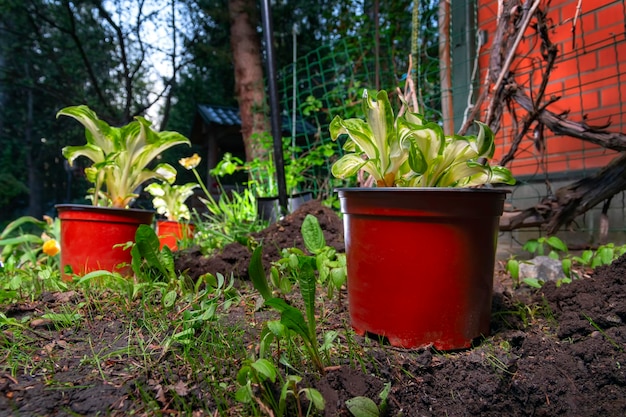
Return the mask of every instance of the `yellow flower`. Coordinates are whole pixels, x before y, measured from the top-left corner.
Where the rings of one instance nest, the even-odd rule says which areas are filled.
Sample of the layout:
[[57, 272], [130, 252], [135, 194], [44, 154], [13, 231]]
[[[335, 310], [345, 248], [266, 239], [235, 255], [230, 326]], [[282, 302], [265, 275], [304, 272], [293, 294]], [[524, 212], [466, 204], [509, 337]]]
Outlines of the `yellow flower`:
[[191, 157], [183, 158], [179, 160], [179, 162], [182, 166], [188, 170], [190, 170], [196, 168], [199, 164], [201, 160], [201, 157], [196, 153], [194, 153]]
[[46, 241], [43, 245], [43, 252], [47, 255], [52, 257], [59, 253], [60, 249], [60, 247], [58, 243], [55, 239], [51, 239]]

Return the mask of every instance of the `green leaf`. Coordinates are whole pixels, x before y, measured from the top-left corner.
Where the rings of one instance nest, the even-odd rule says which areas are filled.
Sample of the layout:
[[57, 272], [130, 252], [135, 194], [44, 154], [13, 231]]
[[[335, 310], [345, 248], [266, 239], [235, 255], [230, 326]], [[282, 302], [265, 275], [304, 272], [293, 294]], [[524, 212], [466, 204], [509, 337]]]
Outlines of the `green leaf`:
[[519, 261], [515, 259], [509, 259], [507, 262], [506, 269], [510, 274], [513, 279], [517, 281], [519, 278]]
[[522, 249], [532, 254], [534, 254], [538, 249], [540, 245], [538, 241], [534, 239], [530, 239], [532, 240], [528, 240], [523, 246]]
[[369, 398], [360, 396], [349, 399], [345, 402], [347, 407], [351, 414], [355, 417], [379, 417], [380, 415], [378, 407], [374, 401]]
[[266, 359], [260, 358], [255, 361], [255, 362], [251, 364], [251, 367], [257, 371], [257, 373], [263, 376], [263, 380], [268, 379], [274, 382], [276, 381], [277, 371], [274, 365], [270, 361]]
[[357, 174], [368, 162], [361, 157], [355, 154], [346, 154], [343, 156], [332, 165], [331, 169], [331, 173], [337, 178], [345, 179], [353, 176]]
[[563, 273], [566, 275], [564, 276], [570, 277], [572, 274], [572, 261], [570, 258], [566, 258], [561, 261], [561, 266], [563, 269]]
[[612, 263], [613, 259], [614, 252], [613, 248], [609, 247], [602, 247], [604, 248], [600, 249], [598, 254], [601, 260], [603, 266], [604, 265], [608, 265]]
[[337, 267], [331, 269], [330, 274], [331, 280], [336, 289], [340, 289], [343, 284], [345, 284], [345, 283], [347, 279], [345, 267]]
[[172, 290], [165, 294], [165, 295], [162, 300], [163, 304], [164, 307], [169, 308], [173, 306], [175, 302], [177, 297], [177, 292], [174, 290]]
[[190, 343], [192, 338], [196, 331], [192, 328], [191, 328], [175, 333], [172, 337], [172, 339], [180, 343], [184, 344], [188, 344]]
[[301, 233], [306, 247], [311, 253], [316, 254], [320, 252], [326, 245], [326, 243], [323, 232], [316, 217], [310, 214], [307, 214], [301, 226]]
[[46, 224], [44, 221], [37, 220], [37, 219], [31, 216], [23, 216], [9, 223], [0, 234], [0, 245], [4, 244], [4, 245], [8, 244], [4, 239], [12, 232], [17, 229], [24, 224], [31, 223], [41, 228], [45, 228]]
[[34, 243], [39, 244], [43, 242], [40, 236], [30, 235], [25, 235], [13, 238], [4, 239], [0, 240], [0, 246], [4, 246], [20, 244], [25, 243]]
[[312, 341], [316, 340], [315, 331], [315, 304], [316, 282], [315, 273], [311, 263], [307, 262], [303, 264], [299, 274], [298, 279], [300, 286], [300, 290], [304, 303], [308, 322], [309, 332], [309, 337]]
[[269, 306], [275, 309], [281, 313], [281, 323], [289, 329], [293, 331], [308, 342], [310, 342], [309, 331], [303, 315], [299, 310], [287, 304], [285, 300], [278, 298], [271, 298], [264, 303]]
[[391, 382], [386, 382], [383, 391], [379, 394], [379, 398], [381, 399], [380, 405], [379, 406], [380, 414], [384, 415], [386, 412], [388, 401], [388, 396], [391, 390]]
[[42, 318], [50, 320], [56, 324], [62, 326], [69, 326], [74, 324], [78, 322], [82, 319], [82, 315], [75, 313], [46, 313], [41, 316]]
[[300, 391], [303, 392], [308, 400], [313, 403], [314, 407], [318, 410], [321, 411], [325, 409], [325, 401], [323, 397], [320, 392], [316, 389], [312, 388], [304, 388]]
[[522, 281], [525, 283], [529, 286], [535, 288], [541, 288], [543, 283], [536, 278], [526, 278]]
[[235, 398], [238, 402], [246, 404], [251, 402], [253, 398], [253, 395], [251, 387], [249, 384], [245, 384], [238, 388], [235, 394]]
[[562, 252], [567, 252], [568, 250], [567, 245], [559, 238], [555, 236], [551, 236], [547, 238], [547, 243], [553, 248], [558, 250]]
[[168, 270], [161, 261], [159, 257], [160, 245], [159, 239], [151, 226], [143, 224], [137, 229], [135, 236], [135, 244], [138, 252], [149, 265], [159, 270], [159, 271], [164, 277], [169, 278], [170, 276]]
[[261, 295], [266, 302], [272, 298], [272, 294], [267, 282], [267, 277], [266, 277], [262, 262], [262, 245], [258, 245], [253, 252], [249, 266], [249, 275], [254, 287]]

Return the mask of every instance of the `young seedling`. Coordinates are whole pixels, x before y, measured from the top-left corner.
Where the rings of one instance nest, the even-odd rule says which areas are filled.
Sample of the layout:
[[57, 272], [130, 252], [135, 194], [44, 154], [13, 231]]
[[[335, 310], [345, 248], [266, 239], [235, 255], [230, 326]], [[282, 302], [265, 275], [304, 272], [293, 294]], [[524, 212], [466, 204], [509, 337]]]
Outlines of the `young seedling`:
[[555, 236], [551, 236], [547, 237], [540, 237], [536, 239], [529, 239], [524, 245], [522, 249], [527, 251], [536, 256], [544, 256], [546, 248], [550, 250], [547, 256], [553, 259], [560, 259], [559, 252], [566, 254], [568, 251], [567, 245], [562, 240]]
[[346, 401], [346, 405], [351, 414], [355, 417], [377, 417], [385, 415], [387, 408], [387, 400], [391, 387], [391, 383], [386, 383], [384, 388], [379, 395], [380, 401], [378, 405], [371, 399], [367, 397], [360, 396], [352, 398]]
[[[303, 344], [315, 366], [321, 373], [325, 373], [325, 368], [322, 362], [316, 334], [315, 303], [315, 296], [316, 282], [312, 260], [306, 257], [299, 259], [299, 267], [298, 282], [305, 309], [306, 319], [300, 310], [289, 305], [284, 299], [273, 297], [268, 285], [264, 269], [261, 262], [262, 245], [259, 245], [253, 253], [249, 269], [249, 273], [254, 286], [264, 299], [266, 305], [274, 309], [280, 313], [280, 323], [287, 329], [301, 337]], [[265, 340], [261, 340], [266, 345], [272, 342], [272, 336], [283, 336], [287, 333], [279, 332], [278, 334], [265, 332]]]
[[[346, 281], [347, 275], [345, 254], [337, 252], [335, 248], [327, 246], [322, 230], [316, 217], [309, 213], [305, 218], [301, 227], [301, 232], [305, 246], [311, 256], [297, 248], [283, 249], [283, 257], [272, 265], [270, 272], [271, 283], [284, 294], [290, 293], [292, 282], [296, 282], [301, 262], [300, 259], [309, 258], [314, 261], [318, 282], [327, 288], [327, 298], [332, 299], [335, 291], [339, 291]], [[337, 302], [341, 305], [340, 291]]]
[[[303, 413], [300, 398], [302, 394], [310, 401], [309, 409], [306, 415], [309, 415], [311, 407], [315, 407], [319, 411], [323, 411], [325, 407], [325, 402], [323, 397], [319, 391], [313, 388], [304, 388], [298, 389], [297, 384], [303, 379], [295, 375], [288, 375], [283, 382], [280, 374], [276, 368], [269, 360], [260, 358], [255, 361], [247, 360], [237, 374], [237, 382], [241, 385], [234, 397], [240, 402], [245, 403], [249, 403], [254, 400], [269, 415], [274, 415], [278, 417], [284, 416], [287, 410], [287, 400], [289, 395], [293, 396], [295, 400], [297, 411], [297, 417], [303, 417]], [[270, 382], [275, 384], [277, 379], [282, 384], [280, 397], [277, 405]], [[255, 394], [255, 387], [261, 392], [259, 399]]]

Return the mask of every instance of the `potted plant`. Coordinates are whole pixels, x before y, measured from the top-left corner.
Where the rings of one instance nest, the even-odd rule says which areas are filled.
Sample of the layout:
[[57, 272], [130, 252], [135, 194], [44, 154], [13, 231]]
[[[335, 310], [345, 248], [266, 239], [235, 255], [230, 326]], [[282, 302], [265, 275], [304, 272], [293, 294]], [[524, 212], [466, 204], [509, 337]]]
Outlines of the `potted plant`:
[[479, 186], [498, 182], [513, 184], [514, 180], [507, 168], [487, 164], [494, 151], [493, 134], [486, 124], [477, 122], [478, 131], [475, 136], [445, 136], [441, 127], [416, 112], [402, 111], [395, 117], [387, 93], [383, 90], [372, 95], [365, 90], [362, 105], [365, 119], [335, 117], [329, 127], [332, 140], [348, 136], [343, 148], [347, 152], [330, 168], [334, 177], [345, 178], [359, 174], [375, 187], [342, 188], [338, 191], [344, 222], [348, 277], [347, 283], [351, 324], [359, 335], [370, 333], [387, 338], [391, 345], [409, 348], [431, 345], [440, 350], [467, 349], [475, 338], [489, 333], [494, 264], [499, 220], [507, 190]]
[[[270, 147], [271, 143], [266, 140], [261, 140], [268, 153], [268, 157], [264, 159], [256, 158], [254, 160], [245, 162], [227, 153], [212, 172], [213, 175], [220, 176], [232, 174], [237, 171], [244, 171], [249, 175], [246, 184], [253, 192], [257, 200], [259, 215], [262, 219], [274, 222], [280, 217], [280, 211], [278, 199], [278, 186], [276, 178], [276, 168], [273, 154]], [[314, 169], [323, 165], [336, 152], [334, 143], [317, 144], [306, 150], [301, 147], [288, 144], [284, 138], [283, 142], [286, 156], [284, 166], [285, 179], [288, 198], [288, 208], [289, 212], [296, 210], [300, 205], [312, 198], [313, 194], [307, 188], [312, 178], [310, 174]]]
[[125, 246], [134, 240], [135, 233], [140, 224], [152, 224], [154, 211], [128, 208], [137, 195], [138, 189], [148, 180], [155, 179], [172, 182], [176, 176], [176, 170], [166, 162], [152, 166], [153, 162], [161, 153], [175, 145], [184, 144], [190, 145], [190, 141], [179, 133], [166, 131], [156, 132], [145, 118], [138, 116], [133, 121], [122, 127], [113, 127], [98, 118], [95, 112], [85, 105], [64, 108], [57, 113], [57, 117], [68, 116], [80, 122], [85, 128], [86, 144], [79, 146], [67, 146], [61, 151], [71, 166], [78, 157], [85, 157], [92, 161], [92, 165], [85, 169], [86, 178], [95, 185], [90, 189], [92, 205], [61, 204], [56, 206], [61, 222], [61, 268], [64, 279], [70, 280], [73, 273], [81, 275], [94, 270], [103, 269], [126, 274], [130, 272], [131, 253]]
[[194, 225], [190, 223], [190, 211], [186, 203], [187, 199], [194, 194], [194, 189], [200, 186], [196, 183], [189, 183], [181, 185], [172, 185], [166, 181], [150, 183], [145, 189], [153, 197], [152, 202], [157, 214], [164, 216], [166, 219], [157, 219], [156, 226], [156, 232], [160, 242], [160, 248], [167, 246], [173, 251], [178, 249], [178, 241], [182, 239], [189, 238], [193, 236]]

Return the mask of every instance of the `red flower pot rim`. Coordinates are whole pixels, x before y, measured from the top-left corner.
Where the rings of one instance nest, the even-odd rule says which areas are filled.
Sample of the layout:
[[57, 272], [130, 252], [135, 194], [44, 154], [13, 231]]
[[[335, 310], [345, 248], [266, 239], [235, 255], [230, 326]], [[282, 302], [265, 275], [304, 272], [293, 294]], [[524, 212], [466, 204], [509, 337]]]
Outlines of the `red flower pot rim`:
[[379, 192], [384, 193], [395, 192], [393, 193], [402, 192], [435, 192], [433, 193], [442, 192], [457, 192], [480, 193], [510, 193], [511, 189], [497, 188], [465, 188], [443, 187], [346, 187], [344, 188], [336, 188], [334, 192], [351, 192], [355, 191], [362, 192], [373, 192], [371, 193]]
[[152, 210], [129, 208], [119, 208], [111, 207], [97, 206], [82, 204], [58, 204], [54, 206], [58, 210], [85, 211], [85, 212], [94, 211], [100, 211], [100, 212], [112, 214], [112, 215], [119, 214], [134, 216], [144, 216], [147, 212], [154, 213], [154, 211]]

